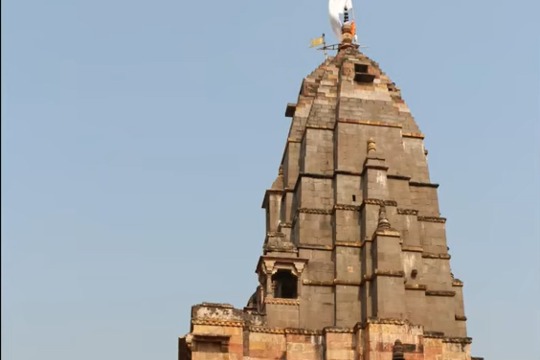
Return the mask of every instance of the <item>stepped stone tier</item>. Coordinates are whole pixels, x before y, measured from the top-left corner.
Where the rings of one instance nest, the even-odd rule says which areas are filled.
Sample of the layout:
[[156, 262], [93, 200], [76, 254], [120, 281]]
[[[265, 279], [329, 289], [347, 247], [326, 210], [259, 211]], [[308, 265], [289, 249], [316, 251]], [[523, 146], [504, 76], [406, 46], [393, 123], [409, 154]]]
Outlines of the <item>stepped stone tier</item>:
[[380, 69], [353, 44], [350, 28], [345, 24], [342, 43], [336, 56], [329, 58], [302, 82], [297, 104], [288, 104], [286, 113], [292, 120], [277, 178], [264, 196], [263, 207], [266, 211], [266, 235], [262, 254], [256, 266], [259, 285], [243, 310], [224, 304], [203, 303], [192, 308], [190, 333], [179, 341], [179, 360], [241, 359], [334, 360], [470, 360], [471, 338], [467, 337], [462, 291], [463, 283], [452, 275], [445, 231], [445, 218], [440, 215], [436, 185], [430, 181], [424, 139], [397, 87]]

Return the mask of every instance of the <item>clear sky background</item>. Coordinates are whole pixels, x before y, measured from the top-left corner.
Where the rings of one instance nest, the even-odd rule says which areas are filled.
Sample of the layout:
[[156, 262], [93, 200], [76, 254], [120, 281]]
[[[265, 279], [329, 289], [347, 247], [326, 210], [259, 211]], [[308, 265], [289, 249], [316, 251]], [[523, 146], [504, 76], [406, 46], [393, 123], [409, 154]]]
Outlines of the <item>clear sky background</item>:
[[[265, 237], [262, 196], [277, 174], [290, 120], [284, 117], [286, 102], [295, 102], [302, 79], [324, 60], [322, 53], [308, 48], [310, 38], [329, 32], [326, 0], [231, 1], [133, 0], [2, 0], [2, 356], [10, 360], [176, 359], [177, 338], [189, 330], [190, 305], [204, 301], [227, 302], [242, 308], [256, 287], [255, 267]], [[442, 184], [439, 190], [442, 216], [446, 217], [453, 272], [465, 282], [465, 302], [469, 333], [474, 339], [473, 354], [492, 360], [540, 360], [540, 42], [540, 1], [462, 0], [449, 1], [355, 0], [359, 36], [367, 55], [376, 60], [401, 89], [426, 138], [432, 181]]]

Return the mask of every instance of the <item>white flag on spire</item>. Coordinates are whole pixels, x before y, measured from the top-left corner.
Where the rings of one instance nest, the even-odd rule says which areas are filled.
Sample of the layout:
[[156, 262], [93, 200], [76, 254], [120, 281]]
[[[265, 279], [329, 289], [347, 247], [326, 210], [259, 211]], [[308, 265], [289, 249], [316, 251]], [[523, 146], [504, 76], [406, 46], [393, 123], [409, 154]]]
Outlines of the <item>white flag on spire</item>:
[[339, 41], [341, 41], [341, 33], [342, 23], [341, 18], [344, 13], [345, 8], [350, 11], [352, 8], [352, 0], [329, 0], [329, 13], [330, 21], [332, 29]]

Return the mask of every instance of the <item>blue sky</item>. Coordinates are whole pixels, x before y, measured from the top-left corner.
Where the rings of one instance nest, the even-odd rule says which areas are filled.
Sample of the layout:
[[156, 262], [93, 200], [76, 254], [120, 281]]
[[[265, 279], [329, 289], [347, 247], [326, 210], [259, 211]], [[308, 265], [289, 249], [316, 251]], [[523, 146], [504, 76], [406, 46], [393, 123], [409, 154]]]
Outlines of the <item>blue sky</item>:
[[[175, 359], [177, 338], [188, 331], [190, 305], [204, 301], [227, 302], [242, 307], [256, 286], [254, 271], [264, 237], [264, 212], [260, 209], [263, 193], [276, 176], [290, 120], [283, 117], [286, 102], [295, 102], [301, 80], [323, 60], [322, 53], [308, 48], [310, 38], [329, 32], [326, 1], [220, 1], [194, 2], [165, 0], [145, 1], [5, 0], [2, 9], [2, 355], [11, 360], [50, 359]], [[474, 338], [473, 353], [491, 360], [539, 358], [540, 318], [540, 47], [539, 4], [536, 0], [427, 2], [416, 0], [355, 1], [359, 38], [369, 54], [399, 86], [426, 138], [432, 180], [438, 183], [442, 215], [446, 217], [453, 273], [464, 281], [469, 334]]]

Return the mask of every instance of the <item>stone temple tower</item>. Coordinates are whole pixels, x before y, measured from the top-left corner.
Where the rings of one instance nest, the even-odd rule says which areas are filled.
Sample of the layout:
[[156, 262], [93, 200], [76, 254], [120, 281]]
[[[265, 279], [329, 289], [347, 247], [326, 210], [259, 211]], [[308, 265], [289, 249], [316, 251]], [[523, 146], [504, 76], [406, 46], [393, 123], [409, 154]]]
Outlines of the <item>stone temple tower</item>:
[[470, 350], [471, 338], [467, 337], [462, 291], [463, 283], [451, 273], [445, 230], [445, 218], [440, 215], [436, 185], [430, 181], [422, 134], [396, 86], [375, 63], [357, 49], [350, 26], [343, 25], [343, 38], [336, 56], [328, 59], [302, 81], [297, 103], [287, 105], [286, 114], [292, 120], [277, 178], [266, 192], [262, 205], [266, 212], [266, 235], [261, 256], [256, 267], [259, 285], [244, 309], [236, 309], [227, 304], [203, 303], [192, 308], [190, 333], [179, 341], [179, 360], [235, 359], [342, 360], [471, 360]]

